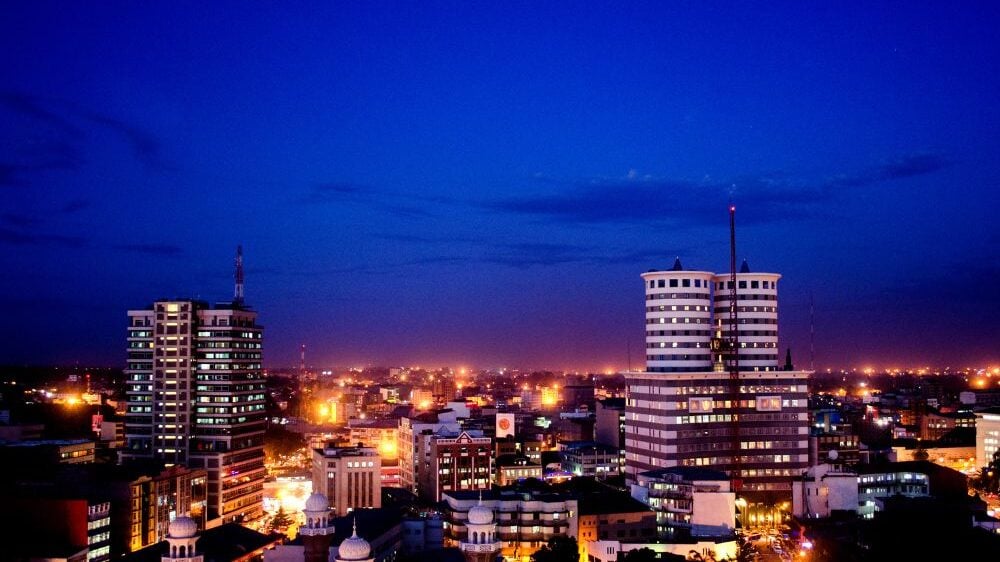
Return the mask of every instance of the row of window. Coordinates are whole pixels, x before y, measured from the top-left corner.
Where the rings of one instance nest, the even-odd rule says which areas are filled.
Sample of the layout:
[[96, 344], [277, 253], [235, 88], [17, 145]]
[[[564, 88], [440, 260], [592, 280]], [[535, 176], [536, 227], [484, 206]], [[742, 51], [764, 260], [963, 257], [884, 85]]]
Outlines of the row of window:
[[669, 310], [674, 311], [698, 311], [709, 312], [709, 305], [670, 305], [668, 309], [668, 305], [658, 305], [656, 306], [646, 307], [646, 312], [665, 311]]
[[711, 323], [709, 318], [698, 318], [684, 317], [680, 318], [674, 317], [669, 318], [663, 317], [658, 318], [646, 318], [646, 324], [664, 324], [668, 323], [675, 324], [681, 323], [686, 324], [709, 324]]

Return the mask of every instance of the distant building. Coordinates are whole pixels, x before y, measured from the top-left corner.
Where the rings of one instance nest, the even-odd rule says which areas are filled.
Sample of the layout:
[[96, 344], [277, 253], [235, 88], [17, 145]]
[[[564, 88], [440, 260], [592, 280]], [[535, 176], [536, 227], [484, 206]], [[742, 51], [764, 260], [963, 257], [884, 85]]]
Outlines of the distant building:
[[322, 493], [329, 499], [334, 515], [339, 516], [346, 515], [349, 511], [360, 508], [381, 508], [381, 459], [376, 449], [368, 447], [327, 447], [313, 450], [313, 490]]
[[920, 438], [924, 440], [933, 441], [938, 440], [956, 428], [960, 427], [971, 428], [976, 428], [976, 415], [969, 411], [949, 412], [927, 411], [920, 419]]
[[560, 388], [559, 406], [564, 410], [586, 410], [593, 411], [595, 396], [595, 390], [594, 381], [574, 381], [564, 385]]

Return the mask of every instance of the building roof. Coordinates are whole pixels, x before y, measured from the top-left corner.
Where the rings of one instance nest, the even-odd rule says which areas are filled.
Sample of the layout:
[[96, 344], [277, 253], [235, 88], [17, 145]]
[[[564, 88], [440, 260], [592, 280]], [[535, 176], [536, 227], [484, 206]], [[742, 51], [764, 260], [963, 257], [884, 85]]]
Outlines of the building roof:
[[[283, 535], [273, 534], [267, 535], [254, 531], [236, 523], [230, 523], [203, 531], [197, 543], [197, 550], [203, 554], [205, 562], [230, 562], [244, 557], [249, 553], [273, 544], [282, 543]], [[119, 559], [123, 562], [161, 562], [162, 558], [168, 551], [169, 544], [166, 540], [128, 554]]]
[[730, 477], [723, 472], [715, 470], [699, 467], [680, 466], [678, 467], [673, 467], [657, 469], [640, 473], [640, 475], [653, 478], [669, 474], [678, 475], [689, 481], [729, 481]]
[[614, 491], [616, 492], [584, 495], [579, 502], [579, 511], [581, 515], [600, 515], [622, 513], [654, 513], [649, 507], [625, 493]]

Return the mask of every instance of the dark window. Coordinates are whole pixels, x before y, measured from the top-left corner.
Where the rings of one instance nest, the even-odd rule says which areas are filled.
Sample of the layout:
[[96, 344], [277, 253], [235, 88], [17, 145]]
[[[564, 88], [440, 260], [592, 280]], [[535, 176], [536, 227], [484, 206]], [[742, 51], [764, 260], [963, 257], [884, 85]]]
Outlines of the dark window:
[[669, 285], [671, 287], [677, 287], [678, 285], [678, 280], [676, 279], [671, 279]]
[[689, 279], [683, 279], [682, 282], [682, 286], [685, 287], [690, 287], [691, 285], [691, 280]]

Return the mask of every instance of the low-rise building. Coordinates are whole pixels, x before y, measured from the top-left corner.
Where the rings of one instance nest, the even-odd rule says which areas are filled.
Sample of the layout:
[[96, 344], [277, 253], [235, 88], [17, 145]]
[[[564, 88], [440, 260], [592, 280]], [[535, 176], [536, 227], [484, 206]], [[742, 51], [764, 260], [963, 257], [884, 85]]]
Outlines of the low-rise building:
[[636, 483], [631, 486], [631, 496], [649, 506], [656, 513], [658, 538], [668, 541], [686, 540], [691, 537], [703, 537], [729, 539], [734, 536], [736, 525], [735, 517], [736, 499], [729, 477], [725, 473], [700, 467], [671, 467], [638, 473]]
[[616, 540], [630, 542], [646, 542], [655, 541], [657, 536], [657, 526], [656, 513], [646, 505], [625, 493], [609, 489], [601, 493], [583, 494], [579, 501], [578, 543], [581, 555], [586, 557], [587, 543], [602, 540]]
[[736, 560], [739, 552], [739, 547], [735, 538], [724, 540], [692, 540], [673, 542], [627, 542], [611, 540], [589, 542], [586, 546], [586, 561], [591, 562], [619, 562], [626, 553], [635, 550], [648, 549], [658, 554], [665, 553], [680, 557], [684, 560]]
[[536, 463], [532, 463], [528, 457], [516, 454], [500, 455], [495, 459], [496, 471], [496, 486], [507, 486], [528, 478], [542, 479], [543, 475], [543, 469], [541, 465]]
[[577, 476], [593, 477], [599, 479], [603, 479], [621, 474], [623, 469], [623, 458], [619, 449], [615, 447], [596, 443], [592, 441], [575, 441], [571, 442], [559, 442], [558, 449], [561, 455], [561, 469]]
[[992, 407], [976, 413], [976, 467], [981, 469], [991, 463], [1000, 449], [1000, 407]]
[[838, 511], [849, 512], [857, 512], [859, 505], [859, 481], [857, 473], [847, 470], [840, 470], [829, 464], [821, 464], [808, 469], [799, 477], [794, 480], [792, 486], [792, 513], [798, 518], [820, 518], [829, 517]]
[[561, 536], [577, 538], [578, 534], [579, 513], [578, 500], [570, 494], [525, 490], [493, 490], [483, 491], [452, 491], [444, 493], [444, 542], [446, 547], [458, 547], [468, 536], [467, 524], [469, 511], [480, 504], [492, 510], [495, 516], [496, 532], [501, 544], [501, 555], [507, 560], [526, 560], [553, 537]]

